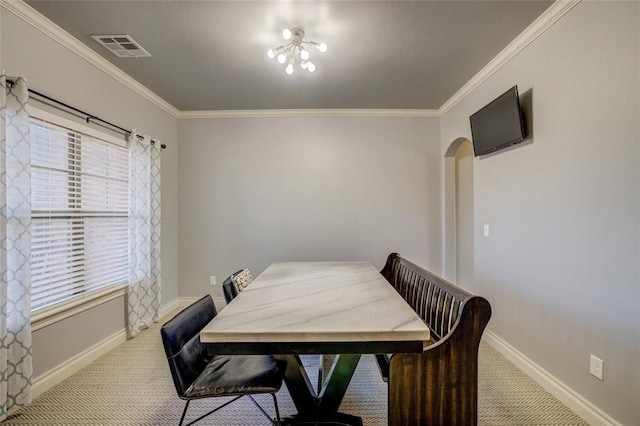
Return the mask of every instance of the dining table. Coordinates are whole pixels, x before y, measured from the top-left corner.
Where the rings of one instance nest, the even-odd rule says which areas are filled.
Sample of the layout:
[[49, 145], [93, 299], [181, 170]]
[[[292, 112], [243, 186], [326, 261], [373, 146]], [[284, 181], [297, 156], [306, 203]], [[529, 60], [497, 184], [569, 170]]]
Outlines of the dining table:
[[[403, 353], [420, 353], [430, 337], [429, 329], [414, 311], [369, 261], [349, 262], [277, 262], [270, 265], [211, 321], [200, 333], [200, 340], [208, 346], [210, 352], [220, 354], [270, 354], [286, 363], [284, 380], [297, 411], [284, 418], [284, 424], [333, 424], [362, 425], [361, 417], [338, 410], [362, 354]], [[332, 365], [325, 374], [320, 373], [317, 387], [313, 385], [299, 357], [306, 354], [335, 354]]]

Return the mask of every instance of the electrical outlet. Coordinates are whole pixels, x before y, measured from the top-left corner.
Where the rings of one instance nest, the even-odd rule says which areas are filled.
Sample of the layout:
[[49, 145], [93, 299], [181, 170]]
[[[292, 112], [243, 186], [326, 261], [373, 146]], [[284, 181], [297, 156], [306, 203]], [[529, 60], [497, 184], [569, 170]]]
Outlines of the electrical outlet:
[[590, 373], [597, 378], [602, 381], [603, 379], [603, 360], [591, 354], [590, 359]]
[[486, 224], [485, 223], [483, 232], [485, 237], [489, 237], [489, 226], [490, 225]]
[[211, 286], [215, 286], [217, 284], [216, 277], [217, 276], [210, 276], [210, 284]]

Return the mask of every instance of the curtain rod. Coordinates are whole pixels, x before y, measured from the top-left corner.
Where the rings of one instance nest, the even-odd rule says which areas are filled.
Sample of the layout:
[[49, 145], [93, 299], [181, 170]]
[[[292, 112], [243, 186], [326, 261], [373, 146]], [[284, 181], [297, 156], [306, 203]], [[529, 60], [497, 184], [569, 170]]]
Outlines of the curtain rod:
[[[85, 116], [83, 117], [88, 124], [93, 121], [101, 125], [106, 125], [118, 131], [128, 135], [132, 135], [132, 131], [124, 128], [91, 114], [67, 104], [30, 88], [29, 87], [28, 92], [47, 101], [58, 105], [68, 109], [76, 113]], [[6, 80], [8, 84], [12, 86], [16, 84], [14, 81], [7, 78]], [[167, 148], [164, 143], [159, 146], [163, 149]], [[151, 144], [155, 144], [156, 140], [151, 140]], [[138, 138], [142, 138], [139, 134]]]

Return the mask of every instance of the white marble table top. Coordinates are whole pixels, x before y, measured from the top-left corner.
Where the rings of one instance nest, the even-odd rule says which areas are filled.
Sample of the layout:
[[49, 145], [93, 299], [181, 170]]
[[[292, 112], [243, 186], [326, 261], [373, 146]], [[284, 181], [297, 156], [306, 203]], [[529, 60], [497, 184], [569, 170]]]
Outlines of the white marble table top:
[[314, 342], [424, 341], [429, 340], [429, 329], [404, 300], [369, 262], [282, 262], [272, 264], [211, 321], [201, 332], [201, 341], [205, 343], [243, 342], [247, 343]]

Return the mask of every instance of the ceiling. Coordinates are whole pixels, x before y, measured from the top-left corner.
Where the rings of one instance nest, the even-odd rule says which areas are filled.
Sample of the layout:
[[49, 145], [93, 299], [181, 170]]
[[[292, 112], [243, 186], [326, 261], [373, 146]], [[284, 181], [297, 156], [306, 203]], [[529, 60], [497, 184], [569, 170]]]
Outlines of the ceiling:
[[[546, 9], [553, 1], [300, 1], [85, 1], [27, 0], [27, 3], [142, 84], [181, 111], [223, 110], [354, 108], [391, 109], [437, 109], [503, 49]], [[314, 74], [298, 69], [290, 76], [285, 74], [283, 66], [265, 56], [267, 50], [283, 43], [281, 32], [285, 28], [303, 28], [307, 39], [328, 43], [327, 53], [311, 52], [317, 68]], [[128, 34], [153, 56], [146, 58], [118, 58], [90, 37], [97, 34]]]

